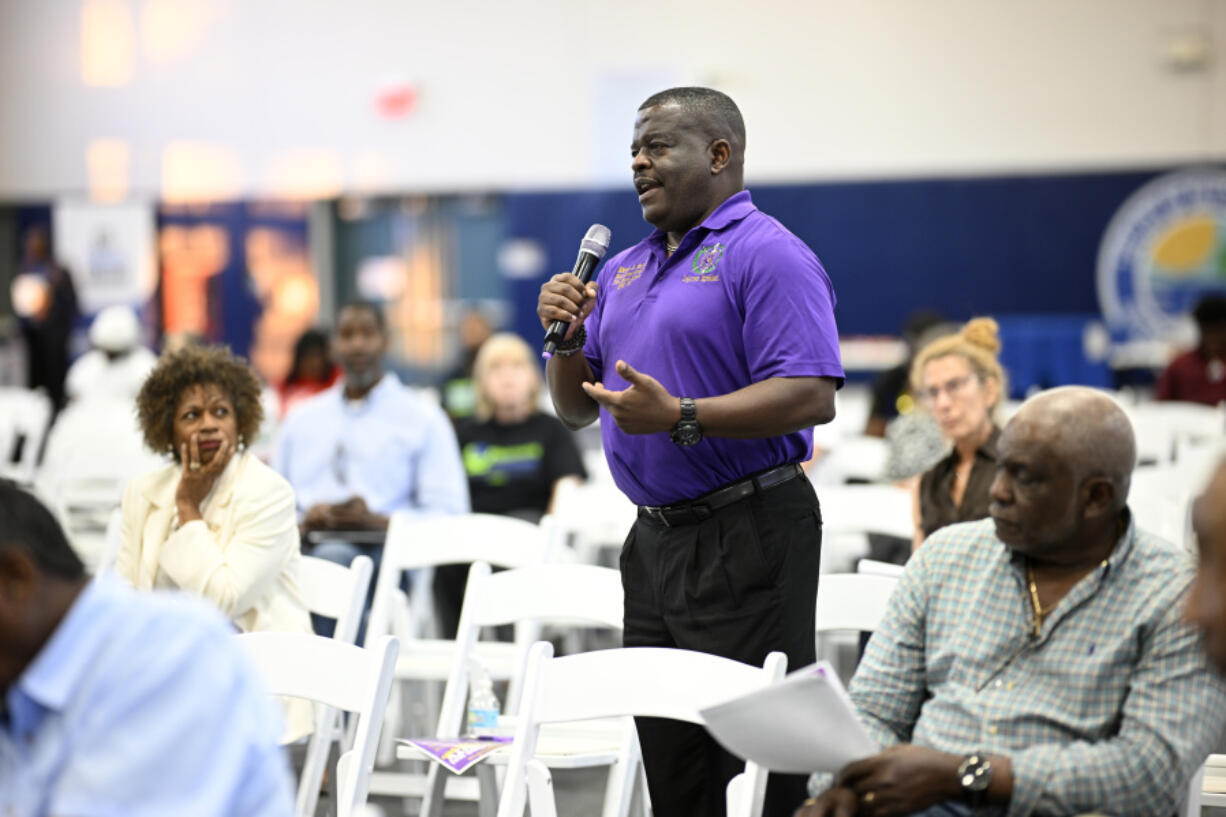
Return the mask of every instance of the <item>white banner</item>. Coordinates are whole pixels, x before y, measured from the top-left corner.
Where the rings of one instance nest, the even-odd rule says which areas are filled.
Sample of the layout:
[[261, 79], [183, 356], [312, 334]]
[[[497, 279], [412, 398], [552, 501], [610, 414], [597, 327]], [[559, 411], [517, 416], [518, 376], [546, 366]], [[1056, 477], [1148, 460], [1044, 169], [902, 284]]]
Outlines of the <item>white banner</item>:
[[157, 273], [155, 245], [155, 215], [152, 205], [136, 204], [103, 205], [80, 201], [64, 201], [56, 204], [53, 214], [54, 257], [72, 273], [81, 312], [88, 314], [114, 304], [123, 304], [138, 307], [150, 299], [156, 289]]

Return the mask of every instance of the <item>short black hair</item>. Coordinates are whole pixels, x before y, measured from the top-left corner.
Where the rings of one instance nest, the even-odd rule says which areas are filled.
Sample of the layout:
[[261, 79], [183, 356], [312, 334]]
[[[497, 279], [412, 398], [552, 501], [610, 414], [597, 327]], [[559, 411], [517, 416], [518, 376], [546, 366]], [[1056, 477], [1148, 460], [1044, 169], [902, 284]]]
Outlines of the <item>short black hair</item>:
[[337, 314], [337, 325], [339, 326], [340, 315], [347, 309], [357, 309], [369, 312], [373, 317], [381, 333], [387, 334], [387, 323], [381, 306], [373, 301], [362, 299], [352, 299], [343, 304]]
[[1199, 327], [1219, 327], [1226, 326], [1226, 295], [1218, 294], [1211, 294], [1203, 297], [1198, 301], [1193, 311], [1194, 319]]
[[687, 112], [701, 115], [711, 138], [728, 138], [736, 151], [743, 151], [745, 144], [745, 125], [739, 108], [729, 96], [715, 89], [695, 86], [685, 86], [672, 88], [653, 94], [639, 106], [639, 110], [658, 106], [677, 105]]
[[16, 548], [26, 551], [42, 572], [67, 580], [79, 580], [85, 577], [84, 564], [71, 546], [61, 526], [49, 510], [34, 496], [10, 480], [0, 480], [0, 553]]

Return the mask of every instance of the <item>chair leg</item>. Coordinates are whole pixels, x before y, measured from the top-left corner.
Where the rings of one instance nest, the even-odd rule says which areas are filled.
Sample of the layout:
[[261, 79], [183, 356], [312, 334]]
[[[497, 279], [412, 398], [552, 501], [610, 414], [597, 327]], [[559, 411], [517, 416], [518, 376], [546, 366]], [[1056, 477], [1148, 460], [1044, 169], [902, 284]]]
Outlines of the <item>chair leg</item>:
[[395, 737], [403, 732], [406, 709], [404, 702], [406, 683], [394, 679], [376, 752], [376, 766], [385, 767], [392, 765], [395, 761]]
[[499, 789], [495, 768], [488, 763], [479, 763], [476, 767], [476, 772], [479, 783], [480, 795], [478, 806], [478, 817], [496, 817], [499, 800]]
[[426, 784], [420, 810], [419, 817], [441, 817], [445, 797], [446, 777], [449, 773], [444, 771], [438, 763], [430, 763], [426, 776]]
[[532, 759], [526, 765], [526, 779], [528, 790], [528, 799], [531, 817], [557, 817], [556, 803], [549, 769], [540, 760]]
[[602, 817], [629, 817], [638, 770], [641, 764], [639, 746], [633, 720], [626, 717], [626, 734], [621, 743], [622, 747], [617, 759], [610, 768], [602, 810]]
[[314, 817], [318, 801], [320, 789], [332, 744], [339, 736], [339, 711], [331, 710], [326, 718], [317, 725], [317, 734], [313, 735], [308, 744], [300, 779], [297, 806], [298, 817]]
[[653, 817], [654, 812], [652, 808], [649, 789], [644, 765], [639, 761], [637, 769], [637, 776], [639, 780], [640, 790], [642, 794], [641, 801], [643, 817]]

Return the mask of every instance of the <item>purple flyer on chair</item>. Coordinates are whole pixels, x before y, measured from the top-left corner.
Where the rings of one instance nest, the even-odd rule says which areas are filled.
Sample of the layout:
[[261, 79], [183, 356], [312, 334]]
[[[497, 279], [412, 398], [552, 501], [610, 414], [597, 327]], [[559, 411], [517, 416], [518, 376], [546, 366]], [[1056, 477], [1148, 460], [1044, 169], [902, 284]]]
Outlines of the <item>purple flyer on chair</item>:
[[510, 744], [512, 737], [491, 737], [479, 738], [461, 737], [459, 738], [427, 738], [405, 739], [401, 742], [415, 747], [424, 754], [455, 774], [460, 774], [488, 755]]

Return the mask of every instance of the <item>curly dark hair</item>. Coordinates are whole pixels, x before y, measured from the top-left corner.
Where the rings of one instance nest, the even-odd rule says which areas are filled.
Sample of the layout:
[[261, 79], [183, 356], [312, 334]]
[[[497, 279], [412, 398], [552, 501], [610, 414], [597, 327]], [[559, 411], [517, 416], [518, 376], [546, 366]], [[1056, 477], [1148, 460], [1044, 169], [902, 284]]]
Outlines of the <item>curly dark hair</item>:
[[216, 385], [225, 392], [233, 404], [238, 433], [241, 438], [249, 442], [255, 439], [263, 418], [260, 384], [244, 360], [232, 354], [228, 347], [190, 345], [182, 349], [162, 356], [143, 384], [136, 400], [137, 413], [146, 445], [153, 451], [159, 453], [170, 450], [177, 462], [181, 457], [173, 445], [173, 428], [175, 412], [179, 398], [187, 387], [209, 384]]

